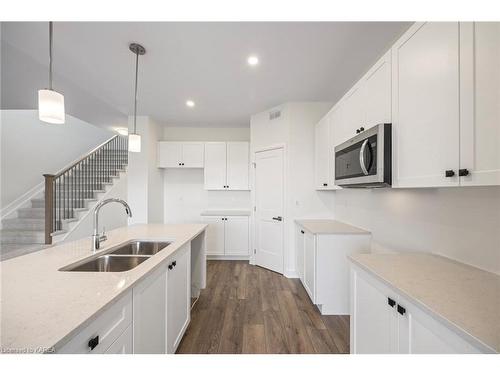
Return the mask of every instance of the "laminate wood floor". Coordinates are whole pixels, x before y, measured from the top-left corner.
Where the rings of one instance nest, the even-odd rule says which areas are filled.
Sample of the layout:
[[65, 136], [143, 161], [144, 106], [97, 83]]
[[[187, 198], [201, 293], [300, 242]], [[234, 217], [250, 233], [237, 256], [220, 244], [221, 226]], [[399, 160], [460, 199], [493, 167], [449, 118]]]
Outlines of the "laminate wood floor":
[[290, 353], [349, 353], [349, 316], [321, 316], [317, 308], [311, 302], [299, 279], [289, 279], [281, 275], [257, 266], [250, 265], [245, 261], [209, 261], [207, 268], [207, 288], [202, 291], [199, 299], [191, 310], [191, 322], [178, 348], [177, 353], [235, 353], [267, 353], [271, 354]]

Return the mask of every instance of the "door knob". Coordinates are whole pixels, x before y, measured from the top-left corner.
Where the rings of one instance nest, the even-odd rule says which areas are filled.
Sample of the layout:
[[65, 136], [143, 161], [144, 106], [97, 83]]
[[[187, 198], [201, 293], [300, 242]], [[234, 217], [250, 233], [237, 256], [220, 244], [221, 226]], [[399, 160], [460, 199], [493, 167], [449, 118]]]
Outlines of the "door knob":
[[276, 216], [278, 217], [272, 217], [272, 219], [278, 221], [282, 221], [282, 217], [280, 216]]

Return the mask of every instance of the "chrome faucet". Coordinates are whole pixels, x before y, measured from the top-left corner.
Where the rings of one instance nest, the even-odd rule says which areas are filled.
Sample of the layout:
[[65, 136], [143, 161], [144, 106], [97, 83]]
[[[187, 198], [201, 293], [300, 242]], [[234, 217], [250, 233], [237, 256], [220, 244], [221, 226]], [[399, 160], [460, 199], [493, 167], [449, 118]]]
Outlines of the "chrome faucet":
[[121, 199], [114, 198], [110, 198], [102, 201], [97, 204], [94, 209], [93, 216], [93, 232], [92, 239], [93, 253], [100, 248], [100, 243], [107, 240], [107, 236], [106, 236], [104, 228], [102, 233], [103, 234], [99, 235], [98, 230], [98, 218], [100, 209], [107, 204], [113, 202], [121, 203], [125, 208], [126, 213], [130, 217], [132, 217], [132, 212], [127, 202]]

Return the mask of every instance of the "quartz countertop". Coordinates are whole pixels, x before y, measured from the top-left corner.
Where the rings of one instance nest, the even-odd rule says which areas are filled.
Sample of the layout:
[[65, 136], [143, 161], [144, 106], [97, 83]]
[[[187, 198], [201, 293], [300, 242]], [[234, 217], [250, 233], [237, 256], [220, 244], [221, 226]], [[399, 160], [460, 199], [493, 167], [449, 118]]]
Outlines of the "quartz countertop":
[[320, 219], [318, 220], [306, 219], [304, 220], [296, 220], [296, 223], [305, 229], [313, 234], [370, 234], [370, 232], [363, 229], [336, 220]]
[[205, 210], [201, 212], [201, 216], [250, 216], [251, 213], [250, 210], [246, 210], [242, 209], [238, 210], [234, 209], [208, 209], [210, 210]]
[[121, 296], [140, 280], [147, 275], [173, 253], [205, 230], [206, 224], [181, 224], [175, 225], [153, 224], [141, 224], [116, 229], [107, 233], [108, 240], [102, 243], [103, 248], [98, 251], [104, 253], [111, 247], [129, 240], [165, 240], [174, 241], [169, 246], [131, 270], [124, 272], [64, 272], [59, 269], [92, 255], [91, 238], [87, 238], [54, 246], [40, 251], [0, 262], [1, 280], [0, 321], [1, 325], [0, 348], [5, 351], [21, 349], [52, 348], [58, 349], [80, 328], [86, 325], [106, 307]]
[[396, 289], [401, 295], [422, 308], [461, 336], [481, 346], [485, 346], [495, 352], [500, 352], [500, 276], [438, 255], [415, 253], [400, 253], [398, 254], [356, 254], [349, 257], [352, 262], [377, 277], [390, 286]]

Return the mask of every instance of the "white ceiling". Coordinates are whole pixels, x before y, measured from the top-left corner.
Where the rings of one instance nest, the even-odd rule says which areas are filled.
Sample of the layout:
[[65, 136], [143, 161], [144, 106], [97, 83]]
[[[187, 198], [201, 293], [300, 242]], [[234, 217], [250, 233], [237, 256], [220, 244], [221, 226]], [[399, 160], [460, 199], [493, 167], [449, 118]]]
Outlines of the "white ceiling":
[[[248, 126], [250, 115], [287, 101], [336, 101], [349, 88], [410, 24], [405, 22], [250, 23], [198, 23], [67, 22], [54, 24], [54, 66], [56, 77], [65, 77], [53, 85], [65, 94], [66, 102], [72, 102], [71, 89], [65, 82], [70, 82], [124, 115], [133, 113], [134, 56], [128, 49], [129, 42], [139, 42], [147, 49], [146, 55], [140, 57], [139, 96], [138, 114], [149, 115], [166, 125]], [[47, 65], [48, 47], [48, 23], [2, 23], [2, 40], [43, 65]], [[247, 66], [246, 59], [251, 54], [259, 55], [260, 65], [254, 68]], [[184, 104], [188, 98], [197, 102], [192, 110]], [[24, 72], [12, 72], [21, 76]]]

